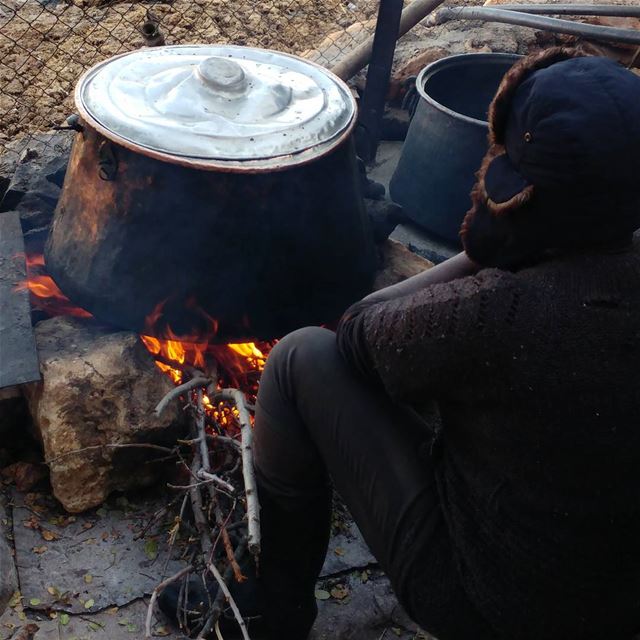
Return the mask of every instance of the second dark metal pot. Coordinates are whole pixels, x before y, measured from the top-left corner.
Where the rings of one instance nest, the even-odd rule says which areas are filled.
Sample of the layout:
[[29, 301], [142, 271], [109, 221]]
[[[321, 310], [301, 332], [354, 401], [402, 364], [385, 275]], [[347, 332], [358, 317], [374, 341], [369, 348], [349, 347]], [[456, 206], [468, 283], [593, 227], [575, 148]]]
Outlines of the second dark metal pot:
[[487, 110], [504, 74], [521, 57], [513, 54], [488, 53], [458, 55], [444, 58], [426, 67], [419, 76], [416, 82], [420, 99], [403, 146], [401, 157], [390, 184], [390, 194], [393, 200], [402, 206], [405, 214], [426, 230], [453, 244], [459, 244], [458, 232], [464, 215], [470, 206], [469, 194], [474, 182], [474, 177], [488, 146]]

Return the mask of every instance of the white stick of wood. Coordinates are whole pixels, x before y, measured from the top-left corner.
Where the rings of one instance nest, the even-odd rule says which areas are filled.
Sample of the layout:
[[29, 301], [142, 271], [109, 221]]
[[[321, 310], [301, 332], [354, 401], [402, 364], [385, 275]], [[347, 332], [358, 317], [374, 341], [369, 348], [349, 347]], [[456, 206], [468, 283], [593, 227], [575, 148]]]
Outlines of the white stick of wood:
[[202, 469], [197, 473], [198, 478], [205, 481], [211, 482], [215, 484], [224, 489], [230, 493], [235, 493], [235, 488], [229, 483], [215, 474], [209, 472]]
[[166, 394], [164, 398], [159, 402], [155, 409], [155, 415], [160, 416], [172, 400], [189, 391], [198, 387], [206, 388], [211, 381], [207, 378], [198, 377], [174, 388]]
[[207, 567], [218, 583], [220, 588], [224, 594], [225, 598], [227, 599], [241, 630], [242, 635], [244, 640], [251, 640], [244, 621], [236, 603], [231, 594], [222, 576], [215, 566], [213, 562], [209, 562]]
[[192, 565], [184, 568], [172, 576], [163, 581], [156, 587], [152, 593], [150, 601], [148, 606], [145, 625], [145, 640], [150, 640], [152, 637], [152, 631], [151, 629], [153, 613], [155, 608], [156, 601], [159, 594], [161, 592], [172, 583], [182, 578], [193, 570]]
[[238, 389], [225, 389], [216, 395], [216, 399], [226, 400], [234, 403], [238, 409], [241, 432], [241, 451], [243, 474], [247, 504], [248, 532], [248, 549], [254, 555], [258, 555], [260, 551], [261, 540], [260, 525], [260, 511], [253, 459], [253, 430], [244, 394]]

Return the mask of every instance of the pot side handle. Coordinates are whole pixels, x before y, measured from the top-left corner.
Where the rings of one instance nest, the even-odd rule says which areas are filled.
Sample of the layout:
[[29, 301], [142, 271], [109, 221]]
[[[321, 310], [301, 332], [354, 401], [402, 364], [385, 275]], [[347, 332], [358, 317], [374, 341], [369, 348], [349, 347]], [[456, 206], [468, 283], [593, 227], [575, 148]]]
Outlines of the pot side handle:
[[80, 133], [84, 132], [84, 127], [81, 123], [79, 114], [70, 114], [66, 119], [66, 125], [59, 125], [53, 126], [53, 129], [57, 131], [68, 130], [73, 130]]
[[98, 175], [101, 180], [108, 181], [114, 181], [117, 174], [118, 162], [114, 148], [111, 142], [107, 140], [103, 140], [100, 145], [98, 151]]

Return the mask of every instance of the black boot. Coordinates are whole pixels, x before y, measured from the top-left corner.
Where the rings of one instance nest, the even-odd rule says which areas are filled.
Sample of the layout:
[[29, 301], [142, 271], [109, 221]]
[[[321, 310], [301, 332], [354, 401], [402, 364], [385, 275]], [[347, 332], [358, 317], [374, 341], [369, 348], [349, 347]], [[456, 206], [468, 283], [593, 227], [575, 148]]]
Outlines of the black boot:
[[306, 640], [317, 615], [317, 606], [315, 598], [315, 585], [325, 558], [329, 539], [331, 504], [331, 493], [328, 488], [325, 495], [302, 501], [276, 498], [259, 484], [262, 530], [262, 550], [259, 567], [261, 588], [264, 599], [264, 622], [268, 637], [274, 640]]
[[[218, 583], [208, 575], [204, 581], [200, 575], [190, 575], [185, 584], [184, 600], [179, 602], [183, 583], [171, 583], [158, 596], [158, 607], [175, 628], [182, 628], [186, 617], [187, 628], [182, 631], [195, 630], [203, 624], [205, 617], [216, 597], [219, 589]], [[247, 559], [241, 567], [242, 573], [248, 578], [240, 584], [234, 580], [229, 584], [229, 590], [249, 629], [254, 633], [262, 633], [264, 625], [262, 614], [265, 607], [253, 559]], [[226, 602], [218, 623], [226, 638], [241, 637], [240, 629], [231, 609]], [[181, 610], [181, 617], [177, 614]]]
[[[252, 558], [248, 558], [240, 567], [247, 580], [241, 583], [233, 581], [229, 586], [230, 592], [253, 633], [269, 640], [306, 640], [317, 615], [315, 596], [315, 584], [322, 567], [328, 546], [331, 508], [331, 492], [328, 488], [323, 495], [310, 499], [298, 500], [276, 498], [259, 485], [262, 531], [261, 551], [257, 568]], [[209, 576], [205, 584], [200, 576], [191, 576], [187, 582], [188, 589], [186, 596], [187, 621], [194, 626], [205, 615], [218, 592], [218, 584]], [[168, 586], [158, 597], [158, 606], [171, 622], [179, 627], [178, 615], [180, 584], [176, 583]], [[230, 639], [240, 631], [231, 611], [227, 608], [220, 620], [220, 626], [226, 638]]]

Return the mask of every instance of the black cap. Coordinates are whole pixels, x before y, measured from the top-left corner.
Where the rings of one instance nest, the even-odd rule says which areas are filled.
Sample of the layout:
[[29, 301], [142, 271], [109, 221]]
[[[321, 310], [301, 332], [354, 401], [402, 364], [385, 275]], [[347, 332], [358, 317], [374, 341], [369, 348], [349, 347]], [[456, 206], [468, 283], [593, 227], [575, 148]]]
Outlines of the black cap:
[[571, 58], [534, 71], [523, 80], [509, 97], [508, 108], [497, 142], [503, 144], [506, 152], [496, 156], [485, 169], [484, 184], [488, 198], [497, 205], [508, 202], [532, 185], [538, 191], [563, 193], [564, 198], [573, 194], [582, 199], [614, 189], [617, 198], [627, 193], [635, 198], [640, 192], [640, 78], [614, 61], [606, 58], [589, 56]]

